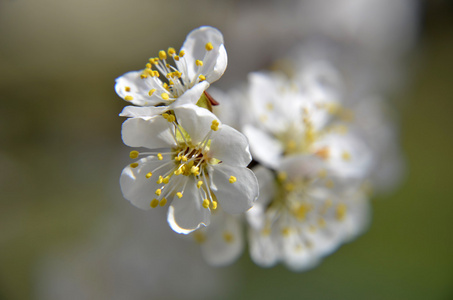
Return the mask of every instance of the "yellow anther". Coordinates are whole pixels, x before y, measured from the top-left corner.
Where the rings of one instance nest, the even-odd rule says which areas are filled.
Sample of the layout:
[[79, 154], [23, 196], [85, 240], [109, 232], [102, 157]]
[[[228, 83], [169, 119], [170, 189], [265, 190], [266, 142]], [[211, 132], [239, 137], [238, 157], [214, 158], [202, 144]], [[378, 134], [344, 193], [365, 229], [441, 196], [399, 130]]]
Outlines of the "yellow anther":
[[167, 58], [167, 55], [165, 51], [161, 50], [160, 52], [159, 50], [159, 59], [163, 60]]
[[148, 94], [150, 95], [148, 96], [150, 96], [154, 95], [152, 94], [157, 90], [154, 88], [150, 90]]
[[175, 55], [174, 58], [175, 61], [179, 61], [180, 57], [177, 55]]
[[212, 209], [215, 210], [216, 210], [218, 206], [217, 201], [212, 201], [211, 206]]
[[199, 75], [200, 82], [201, 81], [207, 80], [205, 79], [207, 78], [203, 75]]
[[169, 47], [167, 51], [169, 56], [172, 56], [176, 54], [176, 52], [174, 48], [173, 47]]
[[196, 60], [195, 62], [196, 66], [200, 66], [199, 67], [203, 66], [203, 61], [199, 60]]
[[232, 233], [231, 233], [227, 231], [226, 230], [223, 234], [223, 238], [225, 241], [225, 242], [229, 243], [233, 242], [233, 237]]
[[282, 235], [285, 236], [289, 236], [289, 235], [291, 231], [292, 230], [288, 227], [284, 227], [281, 231]]
[[157, 184], [161, 184], [163, 181], [163, 177], [161, 176], [159, 176], [159, 178], [156, 182]]
[[273, 103], [270, 103], [270, 102], [266, 104], [266, 108], [267, 110], [271, 111], [275, 108], [274, 107]]
[[160, 75], [160, 74], [157, 70], [153, 70], [155, 71], [152, 71], [154, 77], [159, 77]]
[[161, 153], [158, 153], [157, 156], [158, 160], [163, 160], [163, 157]]
[[146, 66], [147, 69], [151, 69], [152, 67], [151, 63], [147, 63]]
[[201, 180], [197, 182], [197, 188], [200, 188], [202, 186], [203, 182], [203, 180], [202, 182]]
[[129, 95], [128, 95], [123, 98], [127, 101], [132, 101], [133, 99], [133, 97]]
[[184, 195], [180, 192], [177, 192], [176, 194], [178, 198], [182, 198], [183, 196]]
[[169, 115], [167, 119], [167, 121], [171, 123], [174, 122], [175, 122], [176, 119], [174, 115]]
[[345, 217], [347, 212], [347, 208], [345, 204], [339, 204], [336, 209], [336, 218], [340, 221], [344, 220]]
[[179, 56], [182, 57], [185, 55], [185, 51], [183, 50], [182, 50], [179, 52]]
[[208, 208], [210, 203], [211, 202], [207, 199], [204, 199], [203, 203], [202, 204], [202, 205], [204, 208]]
[[209, 51], [213, 50], [214, 47], [213, 46], [211, 42], [208, 42], [205, 46], [206, 50]]
[[126, 86], [125, 89], [126, 92], [130, 92], [131, 88], [128, 86]]
[[342, 154], [342, 159], [345, 161], [349, 161], [351, 159], [351, 155], [348, 151], [344, 151]]
[[152, 173], [150, 172], [148, 173], [144, 176], [148, 179], [152, 177]]
[[162, 87], [167, 90], [168, 90], [169, 87], [167, 83], [163, 83]]
[[161, 189], [157, 189], [155, 192], [155, 193], [158, 197], [161, 193], [162, 192]]
[[163, 112], [162, 116], [164, 119], [168, 119], [169, 115], [170, 114], [164, 113]]
[[181, 175], [183, 173], [182, 168], [177, 169], [179, 170], [174, 171], [174, 174], [177, 175]]
[[131, 151], [130, 154], [130, 158], [134, 159], [138, 157], [139, 156], [139, 152], [134, 150], [135, 151]]
[[186, 156], [182, 156], [181, 159], [183, 162], [187, 162], [188, 158]]
[[146, 73], [152, 77], [155, 77], [154, 71], [153, 71], [150, 69], [146, 69], [145, 72]]
[[153, 199], [150, 204], [151, 207], [154, 208], [158, 206], [159, 202], [157, 199]]
[[136, 162], [132, 163], [130, 165], [131, 168], [134, 168], [138, 167], [139, 164]]
[[289, 182], [285, 184], [284, 183], [284, 187], [286, 191], [290, 192], [294, 190], [295, 188], [295, 184], [290, 182]]
[[211, 128], [213, 131], [217, 131], [220, 124], [218, 120], [213, 120], [212, 123]]
[[163, 197], [160, 202], [159, 204], [161, 207], [165, 206], [166, 202], [167, 204], [167, 199], [164, 197]]
[[190, 170], [192, 174], [198, 173], [199, 169], [199, 167], [193, 166], [192, 166]]
[[169, 95], [166, 93], [162, 93], [161, 96], [162, 99], [165, 100], [169, 100]]
[[230, 176], [229, 181], [231, 184], [236, 182], [237, 180], [235, 176]]
[[141, 79], [144, 79], [148, 77], [148, 75], [143, 73], [143, 74], [140, 75]]
[[194, 235], [192, 235], [195, 241], [200, 244], [204, 243], [206, 239], [206, 237], [204, 233], [197, 231], [192, 234]]
[[277, 177], [278, 180], [282, 182], [286, 180], [287, 177], [287, 173], [285, 172], [278, 172]]
[[175, 161], [181, 161], [182, 157], [181, 156], [177, 156], [176, 158], [175, 156]]
[[301, 204], [297, 209], [295, 212], [295, 214], [299, 221], [301, 221], [305, 220], [306, 216], [310, 209], [310, 207], [306, 204]]
[[166, 184], [169, 182], [170, 176], [168, 176], [163, 179], [163, 183]]
[[176, 76], [179, 78], [183, 77], [182, 76], [182, 73], [179, 71], [175, 71]]
[[[168, 68], [170, 68], [170, 64], [167, 63], [166, 66]], [[170, 72], [170, 74], [171, 74], [171, 73]]]

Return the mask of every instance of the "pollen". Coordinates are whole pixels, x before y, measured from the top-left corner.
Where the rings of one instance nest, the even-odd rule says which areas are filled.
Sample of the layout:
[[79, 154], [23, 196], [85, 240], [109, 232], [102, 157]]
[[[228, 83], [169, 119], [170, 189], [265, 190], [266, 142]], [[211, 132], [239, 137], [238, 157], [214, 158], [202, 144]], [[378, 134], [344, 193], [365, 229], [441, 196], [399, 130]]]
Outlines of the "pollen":
[[135, 168], [138, 167], [139, 164], [136, 162], [135, 163], [131, 163], [130, 166], [131, 168]]
[[148, 179], [152, 177], [152, 173], [150, 172], [148, 173], [144, 176]]
[[168, 119], [166, 120], [171, 123], [174, 122], [175, 122], [176, 119], [174, 115], [169, 115]]
[[153, 199], [150, 204], [151, 207], [154, 208], [158, 206], [159, 202], [157, 199]]
[[165, 51], [161, 50], [160, 52], [159, 50], [159, 59], [163, 60], [167, 58], [167, 55]]
[[238, 179], [234, 176], [230, 176], [229, 181], [231, 184], [236, 182], [237, 180]]
[[183, 51], [182, 49], [179, 53], [179, 57], [184, 57], [185, 53], [184, 49]]
[[230, 232], [226, 231], [223, 234], [223, 240], [224, 238], [225, 242], [230, 243], [232, 243], [234, 239], [233, 235]]
[[348, 151], [344, 151], [342, 154], [342, 159], [345, 161], [349, 161], [351, 159], [351, 155]]
[[195, 62], [196, 66], [200, 66], [199, 67], [203, 66], [203, 61], [199, 60], [196, 60]]
[[180, 192], [177, 192], [176, 194], [178, 198], [182, 198], [183, 196], [184, 195]]
[[205, 46], [206, 50], [209, 51], [213, 50], [214, 47], [213, 46], [211, 42], [208, 42]]
[[168, 176], [163, 179], [163, 183], [166, 184], [169, 182], [170, 176]]
[[289, 236], [289, 235], [291, 231], [289, 227], [284, 227], [281, 231], [282, 235], [286, 237]]
[[169, 95], [166, 93], [162, 93], [161, 96], [163, 100], [169, 100]]
[[202, 205], [204, 208], [208, 208], [210, 203], [208, 199], [204, 199]]
[[132, 101], [133, 99], [133, 97], [129, 95], [128, 95], [123, 98], [127, 101]]
[[345, 217], [347, 212], [347, 208], [345, 204], [339, 204], [336, 208], [336, 216], [337, 220], [342, 221], [343, 221]]
[[132, 89], [128, 86], [126, 86], [125, 89], [126, 92], [130, 92], [131, 90]]
[[152, 94], [157, 90], [154, 88], [150, 90], [148, 94], [150, 95], [148, 96], [150, 96], [154, 95]]
[[159, 204], [161, 207], [165, 206], [166, 202], [167, 204], [167, 199], [164, 197], [163, 197], [160, 202]]
[[163, 160], [163, 157], [161, 153], [158, 153], [157, 156], [158, 160]]
[[163, 191], [161, 189], [157, 189], [155, 192], [155, 193], [158, 197], [161, 193]]
[[169, 47], [167, 51], [169, 56], [172, 56], [176, 54], [176, 52], [174, 48], [173, 47]]
[[202, 186], [203, 182], [203, 180], [202, 182], [201, 180], [197, 182], [197, 188], [200, 188]]
[[157, 184], [161, 184], [163, 181], [163, 177], [160, 175], [158, 180], [156, 182]]
[[211, 128], [213, 131], [217, 131], [220, 124], [218, 120], [213, 120], [212, 123]]
[[135, 151], [131, 151], [129, 156], [131, 157], [129, 158], [135, 159], [139, 156], [139, 152], [134, 150]]
[[218, 206], [217, 201], [212, 201], [211, 206], [212, 209], [215, 210], [216, 210]]
[[206, 79], [207, 78], [203, 75], [199, 75], [200, 82], [201, 81], [205, 81]]

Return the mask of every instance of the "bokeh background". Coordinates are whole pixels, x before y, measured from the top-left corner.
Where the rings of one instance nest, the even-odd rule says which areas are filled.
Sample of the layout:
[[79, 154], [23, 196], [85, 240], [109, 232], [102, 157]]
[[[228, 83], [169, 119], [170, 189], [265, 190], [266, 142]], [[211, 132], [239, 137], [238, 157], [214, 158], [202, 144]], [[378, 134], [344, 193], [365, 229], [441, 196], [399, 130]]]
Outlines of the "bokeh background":
[[125, 103], [113, 92], [114, 79], [128, 71], [142, 68], [148, 57], [169, 46], [179, 47], [189, 31], [201, 25], [215, 26], [223, 32], [229, 57], [229, 67], [217, 86], [228, 88], [246, 78], [246, 73], [266, 67], [303, 37], [308, 26], [297, 10], [291, 10], [297, 1], [278, 2], [251, 0], [246, 1], [106, 0], [91, 1], [21, 0], [0, 0], [0, 299], [171, 299], [175, 298], [260, 299], [453, 299], [453, 186], [451, 182], [451, 162], [453, 150], [453, 5], [448, 1], [413, 2], [418, 5], [404, 21], [412, 22], [413, 39], [389, 41], [394, 44], [407, 43], [400, 60], [404, 81], [386, 95], [400, 115], [400, 134], [406, 162], [405, 176], [395, 191], [373, 199], [373, 221], [369, 231], [352, 243], [343, 246], [315, 269], [304, 273], [293, 273], [280, 266], [270, 269], [263, 269], [254, 265], [246, 252], [234, 266], [214, 269], [205, 265], [197, 248], [191, 242], [178, 239], [167, 227], [161, 212], [141, 212], [122, 198], [118, 182], [119, 174], [126, 163], [129, 150], [122, 144], [120, 133], [122, 120], [118, 115]]

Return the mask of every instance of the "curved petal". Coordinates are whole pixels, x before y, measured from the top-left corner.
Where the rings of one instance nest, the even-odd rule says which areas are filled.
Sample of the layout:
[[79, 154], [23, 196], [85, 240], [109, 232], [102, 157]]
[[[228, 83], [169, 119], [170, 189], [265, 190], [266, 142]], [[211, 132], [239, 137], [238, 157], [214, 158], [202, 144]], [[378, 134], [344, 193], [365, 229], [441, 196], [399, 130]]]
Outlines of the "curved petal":
[[234, 166], [241, 166], [245, 167], [251, 162], [252, 158], [249, 150], [249, 146], [247, 138], [242, 134], [228, 125], [222, 125], [217, 131], [213, 133], [211, 145], [209, 151], [209, 156], [218, 159], [227, 164]]
[[174, 102], [170, 105], [171, 109], [187, 104], [196, 104], [202, 95], [205, 90], [209, 88], [209, 82], [205, 81], [202, 81], [195, 85], [191, 88], [189, 89], [183, 94]]
[[132, 118], [136, 118], [149, 119], [154, 116], [161, 114], [168, 110], [169, 110], [169, 108], [165, 106], [152, 107], [152, 106], [141, 107], [133, 106], [126, 106], [122, 111], [119, 116]]
[[192, 104], [188, 104], [176, 107], [174, 111], [179, 124], [185, 129], [190, 136], [193, 144], [196, 145], [202, 141], [205, 137], [211, 130], [211, 126], [213, 121], [218, 119], [216, 116], [206, 109], [197, 106]]
[[[243, 167], [234, 167], [222, 163], [215, 165], [213, 165], [210, 174], [213, 183], [212, 187], [215, 191], [214, 193], [224, 211], [231, 214], [237, 214], [242, 213], [250, 209], [257, 198], [259, 193], [259, 189], [258, 182], [255, 175], [250, 169]], [[236, 178], [235, 182], [230, 183], [230, 176], [234, 176]]]
[[[169, 161], [165, 160], [160, 161], [155, 157], [148, 156], [150, 157], [143, 158], [137, 161], [138, 165], [137, 167], [133, 168], [129, 165], [123, 169], [120, 179], [120, 186], [124, 197], [135, 206], [146, 210], [151, 208], [150, 204], [153, 199], [156, 198], [155, 191], [159, 188], [161, 188], [161, 184], [156, 184], [156, 179], [168, 172], [174, 165], [170, 164], [166, 167], [161, 168], [156, 171], [157, 168]], [[151, 171], [152, 175], [149, 179], [145, 175]]]
[[182, 198], [175, 197], [168, 211], [167, 220], [171, 228], [178, 233], [187, 234], [203, 226], [208, 226], [210, 222], [210, 210], [202, 206], [203, 200], [197, 187], [195, 179], [192, 177], [188, 177], [183, 194]]
[[285, 264], [291, 269], [295, 271], [301, 271], [310, 269], [316, 266], [319, 260], [319, 256], [315, 253], [306, 245], [302, 241], [299, 235], [294, 231], [286, 236], [283, 236], [282, 248], [283, 252], [283, 259]]
[[271, 234], [267, 234], [263, 233], [260, 229], [256, 230], [251, 228], [249, 228], [248, 232], [250, 252], [250, 255], [253, 261], [258, 265], [262, 267], [270, 267], [274, 265], [278, 262], [280, 256], [280, 252], [275, 240]]
[[[227, 57], [225, 49], [223, 45], [223, 36], [220, 31], [215, 28], [208, 26], [203, 26], [191, 31], [188, 35], [181, 49], [185, 51], [186, 53], [184, 57], [187, 68], [189, 78], [193, 78], [197, 75], [198, 68], [195, 63], [196, 60], [203, 60], [203, 65], [199, 73], [205, 75], [207, 80], [211, 83], [215, 81], [222, 76], [226, 68], [227, 62]], [[205, 49], [207, 43], [212, 43], [213, 48], [210, 52]], [[178, 70], [181, 64], [178, 61]]]
[[[149, 97], [149, 91], [154, 88], [161, 91], [162, 87], [152, 78], [141, 78], [142, 72], [141, 70], [139, 71], [132, 71], [124, 74], [116, 79], [115, 90], [118, 95], [127, 101], [133, 104], [141, 106], [156, 105], [162, 103], [162, 99], [155, 94]], [[128, 95], [133, 100], [128, 100]]]
[[246, 136], [247, 136], [253, 156], [253, 158], [257, 160], [261, 163], [272, 168], [276, 168], [279, 166], [280, 158], [283, 152], [283, 148], [280, 142], [275, 138], [268, 134], [268, 133], [250, 125], [245, 125], [243, 131]]
[[170, 128], [171, 124], [162, 117], [154, 117], [148, 120], [140, 118], [130, 118], [125, 121], [122, 126], [122, 139], [125, 144], [132, 147], [145, 147], [150, 149], [171, 147], [176, 145], [176, 143]]

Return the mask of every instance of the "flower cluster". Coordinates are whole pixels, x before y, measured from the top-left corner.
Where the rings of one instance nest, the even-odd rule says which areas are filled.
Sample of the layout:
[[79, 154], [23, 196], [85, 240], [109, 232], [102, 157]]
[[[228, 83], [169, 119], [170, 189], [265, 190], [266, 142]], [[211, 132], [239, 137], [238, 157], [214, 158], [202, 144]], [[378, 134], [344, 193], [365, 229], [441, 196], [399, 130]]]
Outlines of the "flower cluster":
[[[134, 105], [125, 107], [120, 115], [128, 118], [122, 125], [122, 139], [127, 146], [138, 148], [129, 153], [133, 161], [121, 173], [120, 184], [124, 197], [142, 210], [168, 206], [167, 221], [175, 232], [192, 236], [200, 245], [206, 260], [213, 265], [224, 265], [232, 262], [242, 253], [244, 241], [248, 240], [251, 257], [256, 264], [266, 267], [282, 262], [291, 269], [299, 271], [313, 267], [325, 256], [363, 231], [369, 222], [369, 202], [371, 186], [379, 186], [380, 175], [374, 170], [383, 169], [382, 158], [388, 143], [385, 128], [380, 136], [365, 126], [368, 119], [380, 124], [385, 122], [378, 110], [368, 108], [376, 106], [374, 101], [362, 101], [359, 106], [348, 101], [348, 91], [341, 75], [333, 65], [322, 59], [294, 63], [292, 72], [266, 71], [250, 73], [247, 85], [227, 93], [206, 89], [224, 73], [227, 65], [227, 58], [222, 35], [217, 29], [205, 26], [191, 31], [179, 52], [172, 48], [160, 51], [157, 57], [151, 58], [143, 70], [126, 73], [117, 79], [115, 88], [118, 95]], [[245, 239], [242, 228], [244, 223], [247, 228]]]

